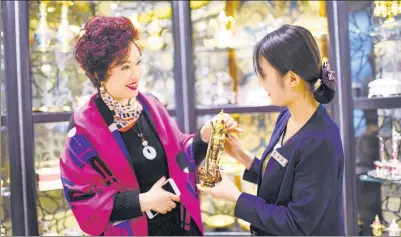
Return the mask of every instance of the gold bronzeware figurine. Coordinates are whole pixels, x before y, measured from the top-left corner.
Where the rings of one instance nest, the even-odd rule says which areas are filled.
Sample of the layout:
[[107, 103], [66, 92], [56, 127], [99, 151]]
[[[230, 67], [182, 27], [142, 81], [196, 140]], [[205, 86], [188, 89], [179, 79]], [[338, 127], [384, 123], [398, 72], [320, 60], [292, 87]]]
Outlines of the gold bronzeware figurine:
[[212, 121], [211, 130], [211, 134], [209, 140], [207, 152], [204, 164], [200, 171], [199, 177], [203, 181], [200, 186], [207, 187], [214, 187], [216, 183], [220, 182], [222, 179], [221, 177], [219, 164], [221, 156], [224, 150], [224, 144], [226, 136], [227, 131], [225, 127], [224, 119], [223, 114], [223, 109], [219, 115], [217, 121]]
[[379, 219], [378, 215], [376, 215], [375, 220], [371, 225], [373, 235], [376, 236], [381, 236], [383, 235], [385, 226], [383, 225], [382, 224]]

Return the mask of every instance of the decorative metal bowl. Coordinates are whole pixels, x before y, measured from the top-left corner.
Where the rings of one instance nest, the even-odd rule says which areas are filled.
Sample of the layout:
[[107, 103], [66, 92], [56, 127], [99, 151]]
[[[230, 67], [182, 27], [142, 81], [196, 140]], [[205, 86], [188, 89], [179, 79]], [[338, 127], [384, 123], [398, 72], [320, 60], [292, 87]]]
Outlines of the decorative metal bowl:
[[224, 229], [233, 227], [235, 223], [235, 218], [231, 216], [227, 215], [212, 215], [214, 216], [210, 216], [205, 220], [205, 224], [209, 227], [215, 229]]

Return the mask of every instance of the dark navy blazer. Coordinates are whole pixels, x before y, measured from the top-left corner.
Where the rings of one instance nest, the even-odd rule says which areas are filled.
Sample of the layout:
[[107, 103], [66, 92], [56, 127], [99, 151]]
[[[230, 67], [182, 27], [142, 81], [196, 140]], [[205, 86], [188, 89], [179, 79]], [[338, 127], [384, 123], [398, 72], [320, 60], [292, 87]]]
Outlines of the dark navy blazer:
[[288, 163], [284, 167], [273, 157], [269, 160], [262, 178], [262, 162], [273, 149], [285, 127], [290, 116], [289, 110], [285, 109], [279, 116], [269, 144], [264, 153], [261, 160], [256, 157], [249, 170], [245, 171], [243, 178], [258, 185], [257, 196], [243, 192], [237, 201], [235, 209], [235, 216], [250, 223], [252, 232], [258, 235], [345, 235], [342, 213], [342, 190], [344, 157], [339, 128], [331, 118], [323, 105], [319, 105], [318, 109], [303, 127], [281, 147], [276, 151], [287, 159]]

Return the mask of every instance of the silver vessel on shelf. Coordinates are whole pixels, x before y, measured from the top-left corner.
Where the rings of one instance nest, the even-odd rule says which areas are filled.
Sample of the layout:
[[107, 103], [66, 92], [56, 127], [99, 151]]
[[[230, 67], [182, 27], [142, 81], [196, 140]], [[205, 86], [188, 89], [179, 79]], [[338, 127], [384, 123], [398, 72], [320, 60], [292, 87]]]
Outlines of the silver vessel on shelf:
[[400, 96], [401, 94], [401, 80], [395, 79], [386, 78], [382, 79], [377, 79], [369, 83], [369, 93], [368, 97], [370, 98], [375, 97], [381, 97]]

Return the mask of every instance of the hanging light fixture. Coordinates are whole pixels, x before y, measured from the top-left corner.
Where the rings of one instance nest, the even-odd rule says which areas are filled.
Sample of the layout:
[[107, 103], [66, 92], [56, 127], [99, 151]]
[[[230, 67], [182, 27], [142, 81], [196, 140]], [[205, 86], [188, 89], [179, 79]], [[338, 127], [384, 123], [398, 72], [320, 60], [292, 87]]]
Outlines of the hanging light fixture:
[[216, 19], [212, 19], [208, 22], [207, 29], [210, 38], [205, 38], [203, 41], [204, 46], [208, 48], [213, 48], [215, 47], [220, 48], [233, 47], [237, 46], [237, 45], [234, 39], [234, 35], [233, 30], [235, 27], [235, 19], [231, 16], [226, 15], [225, 11], [221, 11]]
[[401, 14], [401, 1], [374, 1], [374, 8], [373, 13], [375, 17], [387, 18], [385, 19], [388, 20], [389, 20], [398, 15]]
[[328, 34], [328, 23], [326, 13], [326, 5], [324, 1], [314, 2], [316, 1], [309, 1], [309, 4], [314, 4], [310, 7], [319, 8], [318, 16], [309, 14], [307, 14], [303, 16], [293, 23], [295, 25], [303, 26], [304, 27], [311, 31], [312, 35], [315, 37], [320, 38]]
[[162, 49], [165, 45], [165, 43], [162, 37], [161, 38], [162, 29], [160, 25], [159, 20], [156, 16], [149, 25], [148, 28], [148, 32], [149, 36], [146, 41], [146, 47], [154, 51], [158, 51]]
[[131, 15], [131, 21], [134, 26], [139, 30], [141, 30], [141, 26], [139, 21], [139, 17], [137, 13], [135, 12], [134, 11]]
[[69, 6], [73, 4], [69, 1], [62, 1], [61, 4], [61, 14], [60, 25], [57, 32], [56, 39], [56, 46], [57, 44], [56, 50], [61, 53], [69, 53], [72, 45], [73, 35], [70, 29], [68, 18], [68, 14]]
[[64, 71], [66, 66], [66, 62], [70, 60], [72, 56], [71, 54], [71, 50], [73, 43], [74, 38], [73, 33], [69, 24], [68, 15], [69, 5], [70, 7], [73, 3], [69, 1], [61, 1], [61, 9], [60, 24], [56, 34], [56, 46], [55, 51], [56, 57], [56, 62], [57, 66], [60, 71]]
[[34, 34], [34, 37], [36, 44], [37, 49], [42, 52], [47, 52], [50, 48], [50, 44], [52, 36], [52, 33], [48, 25], [47, 20], [47, 5], [49, 1], [41, 1], [39, 7], [39, 17], [40, 17], [38, 26], [37, 27]]

